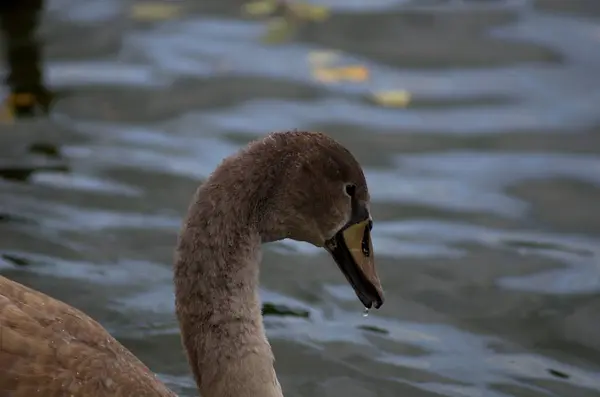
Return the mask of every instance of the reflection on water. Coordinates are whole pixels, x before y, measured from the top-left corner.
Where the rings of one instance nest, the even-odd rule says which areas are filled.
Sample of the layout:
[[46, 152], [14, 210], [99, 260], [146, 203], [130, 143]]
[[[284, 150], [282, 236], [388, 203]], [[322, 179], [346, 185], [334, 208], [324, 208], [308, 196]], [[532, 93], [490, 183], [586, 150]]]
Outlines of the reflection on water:
[[[222, 158], [267, 131], [297, 128], [324, 130], [345, 143], [364, 164], [372, 195], [376, 222], [373, 234], [387, 305], [365, 318], [352, 291], [324, 253], [304, 243], [286, 241], [266, 246], [262, 271], [265, 323], [277, 357], [277, 368], [287, 396], [600, 396], [600, 270], [600, 153], [599, 124], [600, 10], [595, 2], [468, 0], [354, 2], [325, 0], [315, 3], [330, 8], [327, 20], [302, 24], [278, 46], [263, 43], [268, 20], [247, 18], [239, 1], [156, 2], [105, 0], [48, 0], [44, 6], [32, 0], [17, 10], [1, 10], [7, 106], [21, 92], [34, 94], [41, 105], [52, 102], [49, 115], [14, 120], [32, 111], [8, 106], [11, 123], [0, 124], [0, 270], [5, 275], [79, 307], [98, 320], [183, 396], [195, 395], [194, 385], [182, 353], [173, 308], [171, 265], [175, 236], [192, 192]], [[352, 76], [344, 80], [315, 69], [315, 59], [327, 58]], [[401, 104], [382, 106], [373, 98], [382, 90], [403, 93]], [[70, 92], [53, 103], [49, 92]]]

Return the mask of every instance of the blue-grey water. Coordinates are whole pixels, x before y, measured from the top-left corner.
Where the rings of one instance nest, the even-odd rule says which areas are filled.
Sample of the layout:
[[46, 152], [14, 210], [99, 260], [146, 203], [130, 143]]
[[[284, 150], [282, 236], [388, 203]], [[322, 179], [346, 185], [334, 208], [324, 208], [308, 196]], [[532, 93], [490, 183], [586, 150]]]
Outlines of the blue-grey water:
[[[221, 160], [248, 141], [274, 130], [305, 129], [325, 131], [349, 147], [364, 165], [373, 200], [374, 244], [387, 300], [383, 308], [363, 318], [360, 303], [327, 254], [308, 245], [286, 241], [265, 247], [261, 295], [274, 308], [264, 318], [276, 357], [276, 367], [286, 396], [419, 397], [600, 397], [600, 2], [593, 0], [314, 0], [330, 10], [326, 20], [299, 23], [289, 35], [275, 44], [263, 40], [270, 21], [248, 16], [241, 0], [154, 1], [165, 7], [152, 9], [140, 0], [47, 0], [37, 32], [43, 50], [40, 65], [48, 90], [59, 93], [48, 114], [7, 120], [0, 127], [0, 272], [79, 308], [99, 321], [183, 397], [197, 395], [181, 346], [173, 309], [171, 265], [176, 233], [193, 191]], [[354, 70], [355, 78], [341, 81], [317, 80], [314, 70], [325, 57]], [[403, 92], [401, 106], [383, 107], [372, 96], [383, 89]]]

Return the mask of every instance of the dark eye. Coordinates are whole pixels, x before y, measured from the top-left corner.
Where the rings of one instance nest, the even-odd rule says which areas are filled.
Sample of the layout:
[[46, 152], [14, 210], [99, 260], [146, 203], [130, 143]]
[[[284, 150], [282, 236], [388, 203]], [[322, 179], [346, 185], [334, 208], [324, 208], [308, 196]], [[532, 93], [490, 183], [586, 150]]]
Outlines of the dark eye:
[[345, 187], [345, 191], [348, 196], [353, 197], [355, 194], [356, 186], [353, 184], [347, 184]]

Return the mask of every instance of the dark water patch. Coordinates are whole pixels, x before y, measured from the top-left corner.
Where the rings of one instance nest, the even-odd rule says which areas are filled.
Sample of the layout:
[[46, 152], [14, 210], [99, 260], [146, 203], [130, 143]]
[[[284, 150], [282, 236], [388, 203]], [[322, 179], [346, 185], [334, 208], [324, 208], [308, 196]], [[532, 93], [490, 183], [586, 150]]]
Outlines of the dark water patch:
[[28, 224], [34, 224], [35, 222], [33, 220], [23, 216], [17, 214], [5, 212], [0, 212], [0, 223], [7, 223]]
[[559, 378], [564, 379], [569, 379], [570, 377], [569, 375], [563, 372], [553, 369], [548, 369], [548, 372], [552, 375]]
[[366, 331], [371, 332], [378, 334], [389, 334], [389, 331], [385, 330], [387, 329], [380, 328], [376, 326], [370, 325], [359, 325], [358, 328]]
[[41, 142], [35, 138], [36, 132], [30, 132], [23, 135], [23, 139], [19, 139], [18, 132], [13, 133], [7, 132], [2, 134], [2, 144], [0, 147], [0, 178], [11, 181], [18, 182], [29, 182], [33, 175], [45, 172], [54, 172], [67, 173], [71, 171], [69, 162], [59, 154], [58, 144]]
[[26, 266], [30, 265], [31, 263], [28, 259], [24, 257], [11, 254], [4, 253], [0, 255], [4, 261], [17, 267]]
[[32, 175], [39, 172], [48, 171], [68, 172], [69, 170], [68, 166], [59, 164], [43, 164], [40, 162], [35, 162], [39, 164], [30, 164], [24, 163], [18, 164], [12, 163], [4, 164], [0, 164], [0, 178], [11, 181], [18, 182], [28, 182]]
[[262, 304], [262, 312], [263, 316], [283, 316], [281, 317], [289, 316], [301, 318], [310, 318], [310, 312], [308, 311], [296, 308], [292, 308], [284, 305], [267, 302]]
[[25, 182], [33, 172], [33, 169], [15, 168], [5, 167], [0, 170], [0, 177], [9, 180], [14, 181]]
[[29, 145], [28, 150], [31, 153], [35, 154], [44, 155], [50, 158], [57, 159], [63, 158], [60, 151], [60, 147], [53, 143], [47, 142], [34, 142]]

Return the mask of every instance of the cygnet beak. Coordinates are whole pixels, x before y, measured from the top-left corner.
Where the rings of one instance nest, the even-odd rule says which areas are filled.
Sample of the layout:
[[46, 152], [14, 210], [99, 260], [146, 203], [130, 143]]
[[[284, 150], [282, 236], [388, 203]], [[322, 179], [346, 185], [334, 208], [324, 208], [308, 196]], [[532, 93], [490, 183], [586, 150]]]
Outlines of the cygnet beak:
[[327, 250], [333, 257], [338, 266], [353, 288], [357, 296], [366, 308], [369, 309], [373, 306], [377, 308], [381, 307], [384, 301], [383, 291], [380, 280], [375, 269], [374, 255], [370, 232], [372, 228], [372, 222], [369, 218], [361, 222], [348, 224], [334, 235], [334, 237], [326, 241], [324, 245]]

